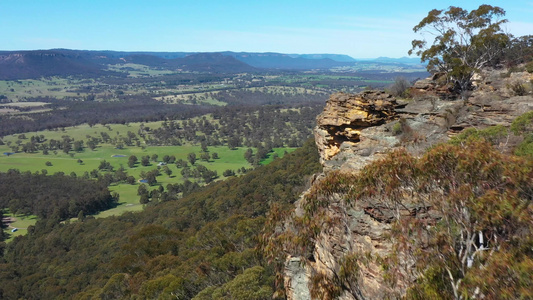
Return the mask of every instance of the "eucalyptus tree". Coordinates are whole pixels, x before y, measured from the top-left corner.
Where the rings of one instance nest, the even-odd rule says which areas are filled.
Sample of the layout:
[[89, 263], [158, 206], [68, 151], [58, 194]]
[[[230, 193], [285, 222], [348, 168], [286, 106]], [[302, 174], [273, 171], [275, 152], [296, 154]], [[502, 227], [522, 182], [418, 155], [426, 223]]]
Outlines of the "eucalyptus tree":
[[478, 71], [492, 62], [500, 56], [507, 46], [510, 40], [510, 36], [503, 31], [502, 26], [508, 21], [502, 18], [506, 13], [501, 7], [486, 5], [481, 5], [476, 9], [470, 11], [457, 7], [451, 6], [446, 10], [431, 10], [425, 18], [413, 28], [414, 32], [421, 33], [423, 37], [429, 35], [434, 37], [433, 41], [428, 43], [426, 39], [416, 39], [412, 41], [412, 49], [408, 51], [410, 55], [414, 53], [421, 57], [422, 61], [428, 61], [427, 70], [432, 73], [443, 73], [446, 77], [448, 83], [452, 83], [456, 91], [463, 93], [470, 88], [473, 75]]

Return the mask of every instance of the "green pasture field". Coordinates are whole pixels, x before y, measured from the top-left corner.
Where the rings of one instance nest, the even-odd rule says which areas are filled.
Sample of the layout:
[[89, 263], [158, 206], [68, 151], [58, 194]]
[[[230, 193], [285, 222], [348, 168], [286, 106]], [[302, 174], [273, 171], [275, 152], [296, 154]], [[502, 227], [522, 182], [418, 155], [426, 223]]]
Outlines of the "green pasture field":
[[[157, 168], [157, 163], [152, 161], [150, 166], [142, 166], [139, 164], [132, 168], [127, 167], [128, 157], [133, 154], [140, 160], [142, 156], [157, 154], [159, 163], [164, 155], [173, 155], [178, 159], [187, 160], [188, 153], [196, 153], [198, 158], [202, 147], [189, 145], [177, 146], [155, 146], [142, 148], [138, 147], [129, 147], [119, 150], [109, 145], [104, 145], [97, 148], [93, 151], [86, 149], [81, 152], [70, 152], [75, 154], [71, 156], [60, 151], [55, 154], [51, 152], [47, 155], [40, 153], [17, 153], [9, 156], [5, 155], [0, 155], [0, 171], [4, 172], [10, 169], [18, 169], [21, 171], [28, 171], [35, 172], [45, 169], [49, 175], [58, 172], [63, 172], [68, 175], [73, 171], [78, 176], [82, 176], [85, 171], [89, 172], [97, 168], [104, 159], [108, 162], [117, 170], [122, 164], [128, 174], [138, 179], [142, 170], [146, 172]], [[209, 153], [218, 152], [219, 159], [212, 159], [208, 162], [197, 160], [196, 164], [200, 164], [205, 165], [208, 169], [215, 170], [221, 174], [224, 170], [229, 169], [235, 170], [244, 167], [251, 167], [244, 158], [245, 147], [232, 150], [225, 146], [208, 147]], [[165, 174], [158, 177], [158, 181], [165, 183], [174, 183], [181, 179], [180, 170], [175, 165], [169, 164], [168, 166], [173, 172], [173, 178], [167, 179]], [[0, 153], [11, 152], [10, 148], [4, 145], [0, 147]], [[111, 157], [114, 155], [125, 155], [125, 157]], [[50, 162], [52, 166], [46, 166], [46, 162]], [[79, 159], [83, 161], [81, 164], [76, 161]]]
[[43, 102], [16, 102], [14, 103], [9, 103], [1, 104], [2, 106], [11, 107], [36, 107], [49, 105], [49, 103]]
[[395, 82], [391, 80], [364, 80], [364, 82], [369, 83], [387, 84], [391, 84]]
[[[142, 171], [148, 172], [158, 167], [158, 162], [153, 162], [148, 166], [141, 166], [139, 162], [135, 167], [129, 168], [127, 164], [129, 155], [136, 155], [140, 161], [141, 156], [157, 154], [159, 162], [164, 155], [173, 155], [178, 159], [187, 160], [188, 153], [196, 153], [198, 158], [201, 151], [201, 146], [158, 146], [142, 148], [132, 147], [118, 150], [110, 146], [105, 145], [92, 151], [88, 149], [82, 152], [75, 153], [74, 158], [62, 152], [55, 154], [44, 155], [40, 153], [18, 153], [8, 156], [0, 155], [0, 171], [4, 172], [10, 169], [17, 169], [21, 171], [40, 172], [44, 169], [49, 175], [58, 172], [62, 172], [68, 175], [74, 172], [78, 176], [82, 176], [85, 171], [89, 172], [99, 167], [101, 161], [107, 160], [116, 170], [122, 165], [127, 173], [135, 177], [136, 183], [132, 185], [124, 183], [118, 184], [112, 184], [109, 188], [111, 192], [116, 192], [120, 195], [119, 206], [100, 213], [95, 217], [105, 217], [113, 215], [119, 215], [127, 211], [138, 211], [144, 208], [139, 202], [138, 190], [140, 175]], [[209, 153], [218, 152], [219, 159], [212, 159], [208, 162], [197, 160], [195, 165], [201, 164], [211, 170], [217, 171], [218, 175], [217, 181], [226, 178], [221, 174], [228, 169], [235, 171], [243, 167], [250, 168], [250, 164], [244, 159], [244, 153], [247, 148], [243, 147], [232, 150], [225, 146], [218, 147], [208, 147]], [[159, 184], [165, 187], [170, 183], [174, 184], [184, 182], [181, 173], [181, 169], [172, 164], [167, 164], [172, 173], [170, 176], [162, 172], [157, 178], [157, 185], [149, 187], [149, 190], [158, 188]], [[275, 148], [273, 153], [261, 163], [266, 164], [273, 160], [273, 154], [277, 153], [280, 158], [286, 152], [292, 152], [296, 148]], [[9, 152], [9, 148], [5, 146], [0, 146], [0, 153]], [[52, 162], [52, 166], [46, 166], [47, 161]], [[118, 154], [126, 157], [111, 157]], [[77, 162], [78, 158], [82, 160], [81, 164]], [[17, 224], [16, 226], [23, 227]]]
[[[87, 124], [80, 125], [71, 127], [67, 127], [63, 129], [51, 130], [35, 132], [30, 132], [24, 133], [28, 140], [32, 136], [44, 135], [47, 140], [53, 139], [57, 140], [61, 140], [63, 135], [67, 135], [76, 140], [86, 140], [88, 135], [94, 137], [101, 137], [100, 132], [106, 132], [112, 138], [118, 135], [125, 136], [129, 130], [137, 135], [141, 123], [129, 123], [127, 124], [110, 124], [109, 127], [99, 124], [93, 125], [92, 127]], [[6, 136], [3, 139], [4, 143], [10, 141], [14, 143], [17, 141], [20, 134], [16, 134], [12, 135]], [[162, 120], [155, 122], [142, 123], [146, 126], [153, 129], [161, 127]], [[23, 144], [28, 141], [26, 140], [22, 139]]]
[[[210, 91], [212, 92], [191, 93], [171, 94], [163, 96], [155, 97], [154, 100], [163, 101], [167, 103], [191, 103], [191, 100], [195, 100], [197, 103], [221, 106], [227, 105], [228, 104], [217, 99], [217, 95], [220, 91]], [[271, 86], [266, 86], [264, 87], [257, 87], [237, 89], [244, 91], [260, 92], [270, 94], [288, 94], [292, 95], [303, 94], [310, 94], [325, 93], [315, 89], [311, 89], [300, 87]], [[172, 91], [168, 92], [172, 93]]]
[[392, 64], [388, 65], [378, 64], [370, 62], [366, 63], [360, 62], [353, 66], [349, 66], [335, 67], [330, 69], [330, 71], [335, 72], [355, 72], [371, 70], [375, 71], [380, 70], [388, 72], [418, 72], [425, 71], [426, 67], [422, 64], [418, 65], [400, 65]]
[[144, 65], [139, 64], [127, 63], [125, 64], [108, 65], [108, 70], [112, 71], [128, 73], [128, 76], [133, 78], [142, 77], [148, 77], [165, 75], [175, 73], [175, 72], [168, 70], [162, 70], [154, 69]]
[[52, 77], [45, 79], [46, 78], [26, 80], [20, 80], [0, 81], [0, 95], [5, 95], [10, 99], [16, 101], [28, 97], [48, 96], [61, 98], [66, 96], [77, 97], [77, 93], [67, 91], [84, 85], [81, 82], [94, 84], [93, 80], [84, 80], [82, 81], [74, 79]]
[[[110, 137], [126, 135], [128, 131], [137, 132], [141, 123], [132, 123], [130, 124], [114, 124], [106, 126], [98, 124], [91, 127], [85, 124], [60, 130], [33, 132], [25, 133], [26, 139], [18, 139], [19, 134], [3, 137], [4, 145], [0, 146], [0, 171], [4, 172], [10, 169], [17, 169], [21, 171], [40, 172], [45, 169], [48, 175], [61, 171], [69, 176], [72, 172], [79, 176], [98, 168], [103, 159], [111, 164], [116, 171], [122, 165], [128, 174], [134, 176], [137, 182], [133, 185], [127, 184], [112, 184], [109, 189], [120, 194], [119, 206], [110, 210], [100, 213], [97, 217], [102, 217], [121, 214], [125, 211], [136, 211], [142, 209], [137, 192], [141, 171], [148, 172], [158, 167], [158, 163], [166, 155], [174, 155], [176, 160], [181, 159], [187, 161], [187, 154], [194, 153], [200, 158], [201, 149], [200, 145], [127, 147], [123, 149], [116, 149], [110, 144], [101, 144], [94, 151], [87, 148], [80, 152], [71, 151], [68, 155], [62, 151], [51, 151], [46, 156], [42, 152], [30, 153], [21, 152], [7, 156], [2, 153], [11, 151], [7, 142], [15, 143], [20, 140], [23, 144], [27, 142], [31, 136], [44, 135], [47, 140], [53, 139], [60, 140], [65, 134], [76, 140], [86, 140], [88, 136], [99, 137], [101, 132], [109, 133]], [[224, 179], [222, 173], [228, 169], [235, 171], [244, 167], [249, 169], [251, 165], [243, 158], [247, 147], [230, 150], [227, 146], [207, 147], [210, 154], [216, 152], [219, 158], [206, 162], [198, 159], [196, 164], [201, 164], [218, 173], [218, 180]], [[172, 172], [170, 177], [163, 173], [157, 177], [158, 184], [166, 188], [166, 184], [184, 182], [179, 169], [173, 164], [167, 165]], [[261, 163], [266, 164], [272, 161], [275, 152], [281, 158], [285, 152], [291, 152], [296, 148], [276, 148], [270, 156]], [[141, 156], [151, 155], [158, 154], [158, 162], [153, 162], [148, 166], [140, 166]], [[136, 155], [139, 162], [134, 168], [129, 168], [127, 164], [129, 155]], [[144, 125], [154, 129], [160, 127], [162, 122], [151, 122]], [[124, 155], [124, 157], [112, 157], [115, 155]], [[47, 162], [51, 162], [51, 166], [46, 166]], [[77, 162], [82, 159], [82, 163]]]
[[[10, 237], [5, 241], [8, 242], [13, 239], [17, 236], [19, 236], [27, 234], [27, 227], [34, 225], [37, 221], [37, 217], [33, 215], [16, 215], [10, 214], [8, 210], [5, 210], [3, 214], [5, 218], [14, 218], [16, 221], [9, 223], [9, 227], [5, 228], [4, 230]], [[17, 231], [11, 232], [12, 228], [17, 228]]]
[[[136, 94], [149, 92], [145, 87], [134, 85], [124, 85], [119, 88], [98, 81], [94, 79], [82, 79], [51, 77], [46, 78], [26, 80], [18, 80], [0, 81], [0, 95], [5, 95], [12, 101], [16, 102], [23, 101], [28, 98], [39, 97], [52, 97], [58, 99], [63, 99], [67, 97], [79, 100], [90, 94], [95, 94], [101, 99], [111, 99], [115, 97], [115, 92], [119, 90], [126, 94]], [[88, 87], [96, 87], [98, 91], [86, 90], [78, 92], [77, 89], [82, 89]], [[150, 71], [150, 73], [141, 73], [149, 77], [156, 71]]]
[[[0, 106], [2, 106], [5, 108], [0, 108], [0, 115], [3, 114], [19, 114], [38, 113], [42, 112], [51, 111], [52, 109], [46, 107], [50, 103], [40, 102], [15, 102], [13, 103], [0, 103]], [[25, 111], [21, 112], [22, 111], [16, 110], [19, 108], [28, 108], [32, 109], [29, 111]]]
[[297, 75], [286, 75], [270, 78], [267, 79], [270, 81], [281, 81], [289, 83], [298, 82], [314, 81], [329, 80], [349, 80], [360, 81], [365, 79], [359, 76], [352, 76], [334, 75], [312, 74], [299, 74]]
[[290, 95], [299, 94], [318, 94], [316, 93], [324, 94], [324, 92], [316, 90], [317, 89], [309, 89], [302, 87], [296, 87], [276, 86], [267, 86], [263, 87], [260, 87], [246, 88], [242, 90], [256, 91], [263, 92], [263, 93], [282, 94], [292, 94]]
[[214, 92], [194, 93], [184, 94], [170, 95], [155, 97], [154, 99], [159, 101], [163, 101], [167, 103], [188, 103], [192, 104], [192, 100], [195, 100], [197, 104], [205, 104], [217, 106], [223, 106], [227, 105], [227, 103], [220, 101], [215, 98], [208, 95], [210, 93], [215, 94], [219, 91], [212, 91]]
[[[128, 174], [134, 176], [136, 180], [135, 184], [120, 183], [109, 186], [110, 192], [117, 192], [120, 196], [119, 203], [116, 207], [99, 213], [94, 217], [99, 218], [122, 214], [129, 211], [141, 211], [144, 207], [139, 201], [137, 190], [139, 186], [140, 173], [143, 171], [147, 172], [157, 168], [158, 162], [153, 162], [148, 166], [142, 166], [138, 163], [134, 168], [128, 168], [127, 163], [129, 155], [136, 155], [140, 161], [141, 156], [157, 154], [159, 162], [164, 155], [175, 155], [177, 159], [187, 160], [187, 154], [193, 152], [199, 156], [201, 146], [167, 146], [147, 147], [143, 151], [141, 148], [135, 147], [119, 150], [115, 149], [111, 146], [98, 147], [95, 151], [87, 150], [77, 153], [72, 157], [60, 151], [57, 155], [52, 154], [46, 155], [39, 153], [30, 154], [24, 153], [18, 153], [8, 156], [0, 155], [0, 171], [4, 172], [10, 169], [18, 169], [22, 171], [41, 172], [44, 168], [50, 175], [60, 171], [68, 175], [73, 171], [79, 177], [86, 171], [97, 169], [101, 161], [105, 160], [111, 163], [115, 170], [122, 165]], [[232, 150], [224, 146], [207, 148], [210, 153], [217, 152], [220, 159], [212, 159], [208, 162], [197, 160], [196, 165], [201, 164], [212, 170], [217, 171], [219, 177], [215, 180], [224, 180], [223, 172], [228, 169], [235, 171], [243, 167], [250, 168], [250, 164], [244, 159], [244, 153], [247, 148], [243, 147]], [[4, 229], [10, 235], [8, 242], [17, 236], [26, 234], [28, 226], [35, 224], [37, 220], [36, 216], [15, 215], [5, 214], [6, 217], [15, 217], [16, 221], [11, 223], [11, 227]], [[181, 169], [172, 164], [167, 164], [172, 172], [170, 176], [162, 172], [157, 178], [157, 185], [147, 187], [150, 190], [157, 189], [160, 185], [166, 188], [168, 184], [181, 183], [184, 179], [180, 173]], [[262, 161], [261, 164], [269, 164], [272, 160], [275, 152], [280, 158], [286, 153], [292, 152], [296, 148], [275, 148], [268, 158]], [[0, 145], [0, 153], [9, 152], [9, 148]], [[115, 154], [126, 155], [126, 157], [111, 157]], [[52, 166], [45, 166], [46, 161], [51, 161]], [[11, 233], [12, 228], [17, 228], [17, 232]], [[78, 159], [84, 160], [82, 164], [77, 163]], [[70, 221], [76, 221], [75, 217]]]

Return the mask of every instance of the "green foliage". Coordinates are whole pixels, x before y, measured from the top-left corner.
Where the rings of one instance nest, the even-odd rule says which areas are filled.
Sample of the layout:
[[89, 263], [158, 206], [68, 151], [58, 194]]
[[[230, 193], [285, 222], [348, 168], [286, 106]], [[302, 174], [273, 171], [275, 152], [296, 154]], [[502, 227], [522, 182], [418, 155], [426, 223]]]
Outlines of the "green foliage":
[[525, 66], [525, 70], [529, 73], [533, 73], [533, 61], [528, 62]]
[[[386, 174], [397, 175], [400, 179], [407, 175], [398, 168], [378, 168], [382, 178], [370, 185], [361, 193], [357, 191], [356, 198], [367, 197], [386, 197], [392, 206], [397, 200], [401, 203], [405, 189], [416, 191], [418, 197], [424, 200], [423, 204], [439, 212], [443, 216], [436, 226], [424, 227], [424, 220], [415, 219], [398, 221], [398, 230], [394, 231], [397, 250], [405, 253], [405, 249], [412, 249], [419, 268], [424, 275], [426, 271], [431, 272], [413, 287], [413, 295], [418, 295], [422, 298], [435, 294], [447, 295], [474, 294], [475, 287], [460, 283], [481, 268], [485, 269], [493, 258], [484, 255], [485, 251], [478, 243], [486, 243], [483, 247], [499, 248], [503, 252], [509, 241], [530, 235], [533, 228], [525, 221], [532, 208], [527, 199], [533, 190], [530, 183], [533, 179], [532, 162], [502, 155], [485, 143], [470, 141], [461, 147], [450, 145], [440, 145], [431, 150], [412, 166], [413, 170], [407, 181], [401, 182]], [[475, 268], [469, 269], [467, 261], [473, 258]], [[478, 242], [478, 232], [482, 232], [485, 242]], [[422, 243], [424, 234], [429, 237], [428, 244]], [[517, 281], [514, 290], [519, 290], [523, 287]], [[500, 275], [494, 269], [490, 271], [496, 278]], [[427, 250], [421, 253], [415, 250], [422, 247]], [[383, 166], [394, 163], [388, 159]], [[365, 181], [365, 185], [370, 183], [371, 175]], [[494, 295], [492, 291], [488, 290], [489, 295]], [[418, 227], [420, 232], [412, 230]]]
[[[375, 219], [392, 225], [391, 235], [393, 250], [389, 256], [383, 258], [375, 257], [373, 261], [383, 266], [386, 279], [394, 286], [398, 281], [410, 278], [420, 278], [408, 292], [408, 299], [453, 299], [462, 295], [466, 298], [473, 296], [477, 287], [486, 286], [482, 292], [488, 298], [499, 296], [501, 291], [511, 299], [530, 286], [530, 278], [522, 274], [529, 272], [533, 254], [528, 247], [533, 233], [531, 196], [533, 192], [533, 161], [501, 154], [485, 141], [473, 138], [466, 138], [454, 144], [443, 144], [430, 149], [422, 158], [415, 158], [403, 150], [394, 151], [385, 158], [368, 165], [357, 174], [336, 171], [332, 171], [315, 183], [302, 202], [303, 216], [286, 219], [290, 213], [283, 214], [276, 219], [272, 211], [273, 232], [264, 248], [266, 253], [274, 262], [288, 255], [309, 257], [314, 249], [317, 236], [324, 230], [344, 224], [342, 220], [330, 217], [326, 213], [326, 209], [352, 204], [358, 201], [379, 205], [380, 209], [370, 212]], [[365, 262], [364, 253], [352, 253], [341, 262], [337, 277], [332, 278], [324, 274], [315, 274], [312, 280], [312, 290], [318, 298], [334, 297], [340, 293], [334, 287], [354, 285], [351, 290], [357, 290], [358, 267]], [[510, 255], [518, 258], [508, 261], [514, 268], [508, 271], [510, 280], [491, 291], [490, 282], [481, 286], [479, 282], [484, 278], [503, 279], [499, 261]], [[485, 134], [490, 137], [507, 132], [501, 128], [490, 128]], [[415, 262], [415, 266], [406, 266], [406, 261]], [[282, 224], [290, 224], [290, 230], [284, 228]]]
[[185, 279], [171, 274], [167, 274], [167, 275], [159, 277], [155, 279], [144, 282], [141, 287], [138, 295], [144, 299], [189, 299], [193, 296], [187, 289], [187, 285], [191, 284]]
[[49, 176], [42, 174], [26, 172], [22, 173], [17, 170], [10, 170], [6, 173], [0, 172], [0, 208], [9, 208], [11, 213], [16, 214], [36, 215], [40, 218], [49, 218], [57, 213], [61, 220], [68, 218], [76, 217], [82, 209], [84, 213], [93, 214], [103, 210], [108, 209], [116, 204], [116, 200], [111, 196], [106, 184], [98, 181], [92, 181], [64, 175], [63, 173], [59, 173]]
[[449, 143], [455, 145], [460, 145], [470, 140], [479, 140], [483, 139], [495, 145], [504, 140], [510, 135], [509, 130], [505, 127], [501, 125], [494, 126], [488, 127], [482, 130], [479, 130], [475, 128], [469, 128], [465, 130], [456, 136], [452, 137]]
[[529, 159], [533, 159], [533, 134], [529, 134], [516, 148], [515, 150], [515, 154], [519, 156], [525, 156], [531, 158]]
[[397, 122], [396, 124], [395, 122], [392, 128], [392, 132], [394, 135], [398, 135], [402, 133], [402, 126], [400, 122]]
[[469, 89], [473, 75], [476, 71], [489, 64], [504, 50], [509, 41], [509, 36], [504, 33], [501, 27], [507, 20], [498, 19], [506, 14], [502, 8], [488, 5], [481, 5], [476, 9], [469, 12], [459, 7], [450, 6], [447, 11], [434, 9], [417, 25], [413, 28], [413, 32], [421, 32], [428, 33], [435, 37], [431, 45], [425, 40], [412, 40], [412, 49], [408, 52], [421, 56], [422, 61], [428, 61], [427, 70], [433, 73], [442, 72], [447, 76], [448, 81], [456, 83], [456, 87], [461, 93]]
[[449, 288], [447, 282], [446, 283], [445, 271], [437, 266], [430, 266], [425, 270], [424, 275], [419, 278], [415, 286], [410, 288], [407, 292], [405, 297], [406, 299], [419, 300], [434, 299], [436, 300], [453, 299], [452, 295], [453, 293]]
[[197, 300], [221, 300], [225, 299], [246, 300], [265, 300], [272, 299], [273, 292], [271, 287], [272, 285], [271, 278], [263, 267], [259, 266], [255, 266], [244, 271], [243, 274], [238, 275], [232, 280], [217, 288], [213, 287], [209, 287], [205, 289], [192, 299]]
[[512, 132], [516, 135], [518, 135], [533, 132], [533, 111], [530, 111], [518, 117], [514, 120], [513, 121], [510, 128]]
[[516, 147], [515, 152], [516, 155], [528, 157], [533, 159], [533, 110], [516, 118], [512, 123], [510, 128], [512, 132], [516, 135], [520, 135], [524, 137], [523, 141]]
[[34, 295], [48, 299], [86, 299], [91, 298], [130, 299], [189, 299], [197, 295], [205, 295], [214, 298], [234, 297], [240, 299], [262, 299], [271, 298], [274, 287], [274, 271], [255, 250], [270, 206], [275, 203], [288, 206], [295, 201], [304, 188], [305, 177], [320, 170], [316, 148], [311, 140], [305, 147], [267, 165], [249, 172], [245, 175], [207, 186], [177, 201], [167, 201], [155, 206], [149, 206], [141, 213], [126, 213], [120, 216], [97, 219], [86, 217], [84, 221], [45, 226], [51, 218], [32, 227], [27, 236], [19, 237], [9, 243], [0, 263], [0, 295], [6, 299], [35, 299]]
[[102, 289], [99, 296], [103, 299], [122, 299], [130, 293], [128, 285], [129, 274], [119, 273], [121, 274], [115, 274], [110, 278]]

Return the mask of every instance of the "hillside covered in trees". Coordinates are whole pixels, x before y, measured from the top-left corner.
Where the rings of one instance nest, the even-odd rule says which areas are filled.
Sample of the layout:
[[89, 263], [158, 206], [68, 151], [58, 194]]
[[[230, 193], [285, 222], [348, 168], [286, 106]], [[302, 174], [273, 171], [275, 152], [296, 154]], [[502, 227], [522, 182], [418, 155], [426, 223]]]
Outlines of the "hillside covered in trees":
[[6, 246], [0, 265], [0, 296], [5, 299], [81, 299], [90, 298], [117, 299], [134, 297], [147, 298], [167, 298], [176, 297], [201, 299], [239, 297], [246, 295], [262, 299], [270, 298], [273, 292], [274, 270], [257, 250], [260, 235], [270, 206], [292, 204], [303, 190], [311, 175], [320, 170], [316, 148], [311, 140], [303, 148], [283, 158], [240, 177], [213, 184], [180, 200], [165, 202], [139, 213], [127, 213], [121, 216], [100, 219], [88, 218], [72, 222], [50, 224], [52, 219], [44, 219], [36, 224], [27, 236], [17, 238]]

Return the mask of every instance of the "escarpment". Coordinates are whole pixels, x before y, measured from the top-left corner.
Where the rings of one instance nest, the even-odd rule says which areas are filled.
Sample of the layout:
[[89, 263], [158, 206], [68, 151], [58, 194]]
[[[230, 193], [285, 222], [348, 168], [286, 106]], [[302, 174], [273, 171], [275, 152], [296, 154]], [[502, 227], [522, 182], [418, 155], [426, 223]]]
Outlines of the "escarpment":
[[[352, 201], [346, 191], [353, 187], [339, 188], [345, 177], [358, 174], [365, 166], [384, 157], [392, 151], [400, 149], [416, 157], [424, 153], [429, 148], [446, 140], [467, 128], [481, 129], [494, 125], [508, 127], [514, 118], [533, 109], [533, 96], [529, 94], [524, 96], [514, 96], [508, 85], [494, 82], [495, 71], [483, 74], [477, 83], [478, 87], [467, 100], [449, 100], [442, 96], [443, 90], [431, 91], [434, 84], [427, 80], [416, 85], [417, 95], [413, 100], [399, 100], [386, 93], [377, 91], [366, 91], [356, 95], [340, 93], [332, 95], [326, 104], [323, 113], [318, 116], [315, 131], [315, 138], [324, 172], [318, 176], [309, 190], [296, 202], [292, 219], [287, 221], [284, 227], [297, 233], [307, 248], [302, 251], [290, 251], [286, 261], [284, 275], [285, 292], [288, 299], [310, 299], [327, 298], [350, 299], [377, 299], [401, 297], [416, 278], [409, 270], [415, 264], [404, 252], [394, 253], [400, 264], [397, 276], [393, 279], [386, 272], [385, 258], [390, 256], [395, 246], [390, 237], [393, 229], [393, 221], [402, 218], [417, 220], [425, 224], [435, 224], [442, 216], [437, 208], [420, 200], [424, 197], [415, 193], [408, 184], [409, 178], [397, 175], [397, 180], [406, 184], [397, 197], [402, 200], [394, 204], [390, 199], [368, 196]], [[523, 78], [527, 83], [527, 73]]]
[[341, 93], [335, 94], [330, 97], [323, 112], [317, 119], [317, 126], [315, 129], [315, 139], [321, 154], [322, 161], [327, 161], [340, 152], [343, 144], [355, 145], [361, 142], [361, 134], [363, 129], [382, 125], [396, 117], [395, 107], [397, 106], [396, 100], [390, 95], [383, 92], [375, 91], [366, 91], [358, 95], [352, 95]]

